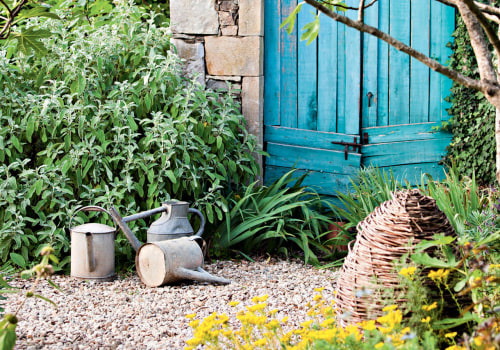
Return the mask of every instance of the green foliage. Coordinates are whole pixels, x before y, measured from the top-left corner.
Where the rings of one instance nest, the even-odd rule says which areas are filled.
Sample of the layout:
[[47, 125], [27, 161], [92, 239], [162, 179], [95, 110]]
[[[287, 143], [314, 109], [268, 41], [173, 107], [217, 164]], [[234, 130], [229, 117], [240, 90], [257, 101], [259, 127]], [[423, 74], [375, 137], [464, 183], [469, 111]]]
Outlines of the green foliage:
[[422, 192], [434, 198], [439, 209], [445, 213], [457, 233], [463, 237], [465, 228], [463, 224], [471, 217], [472, 213], [481, 210], [483, 206], [487, 204], [487, 197], [482, 194], [480, 190], [474, 172], [471, 178], [459, 175], [457, 168], [454, 167], [449, 169], [444, 180], [440, 182], [434, 181], [429, 176], [429, 180], [424, 185], [424, 177], [419, 187]]
[[[451, 99], [452, 105], [450, 112], [453, 116], [445, 126], [453, 133], [453, 139], [448, 149], [447, 162], [456, 164], [458, 173], [471, 177], [474, 172], [480, 184], [490, 184], [495, 183], [495, 160], [496, 148], [494, 136], [495, 109], [484, 97], [481, 93], [464, 87], [456, 82], [451, 90], [452, 94]], [[454, 39], [453, 46], [453, 53], [450, 60], [450, 66], [463, 74], [474, 79], [479, 79], [479, 74], [476, 61], [467, 30], [461, 18], [457, 15], [457, 28], [453, 35]]]
[[[43, 243], [51, 242], [58, 256], [65, 257], [69, 250], [68, 220], [77, 206], [91, 204], [106, 207], [112, 205], [126, 215], [160, 206], [161, 202], [173, 198], [190, 202], [204, 213], [210, 223], [222, 220], [227, 207], [227, 195], [253, 180], [259, 168], [250, 152], [256, 152], [256, 140], [245, 131], [244, 120], [231, 96], [205, 91], [193, 81], [182, 80], [179, 61], [170, 49], [168, 29], [156, 26], [154, 17], [143, 13], [137, 7], [122, 4], [100, 20], [77, 28], [64, 26], [64, 22], [49, 19], [37, 22], [40, 28], [58, 34], [44, 40], [49, 55], [41, 57], [32, 54], [20, 57], [10, 57], [8, 47], [0, 53], [0, 175], [0, 261], [6, 262], [12, 252], [29, 261]], [[123, 236], [119, 235], [117, 242], [118, 258], [133, 262], [133, 251]], [[141, 240], [145, 232], [138, 232]]]
[[[30, 290], [26, 292], [25, 297], [20, 306], [18, 306], [15, 313], [2, 315], [2, 319], [0, 321], [0, 350], [11, 350], [14, 348], [17, 337], [15, 330], [18, 322], [18, 315], [28, 298], [37, 298], [49, 303], [56, 307], [56, 304], [48, 298], [35, 293], [36, 288], [42, 279], [44, 279], [55, 288], [60, 290], [59, 286], [50, 280], [50, 276], [53, 274], [54, 270], [50, 262], [60, 263], [58, 259], [54, 254], [54, 250], [51, 246], [46, 246], [41, 249], [40, 255], [42, 255], [41, 261], [30, 269], [22, 272], [21, 275], [24, 278], [36, 277], [34, 282]], [[7, 293], [17, 293], [21, 291], [17, 288], [11, 287], [0, 274], [0, 295]], [[0, 309], [3, 313], [3, 307]]]
[[322, 237], [326, 232], [330, 219], [319, 211], [325, 202], [315, 193], [311, 192], [301, 185], [305, 175], [298, 178], [293, 178], [294, 170], [292, 170], [268, 186], [259, 186], [255, 183], [251, 184], [242, 195], [236, 195], [231, 200], [231, 210], [225, 214], [225, 222], [217, 230], [219, 236], [215, 244], [217, 249], [237, 249], [245, 254], [259, 250], [265, 250], [269, 252], [287, 252], [286, 248], [292, 245], [298, 247], [304, 254], [305, 263], [318, 264], [318, 258], [312, 249], [326, 251], [322, 244]]
[[[457, 168], [448, 168], [445, 179], [441, 181], [435, 181], [429, 176], [423, 173], [421, 182], [418, 186], [422, 193], [435, 199], [437, 205], [446, 215], [455, 230], [461, 237], [465, 235], [465, 223], [482, 210], [483, 206], [488, 205], [489, 201], [485, 191], [481, 191], [473, 173], [471, 178], [459, 175]], [[359, 171], [357, 175], [351, 180], [351, 185], [346, 194], [338, 193], [338, 197], [342, 204], [341, 206], [333, 206], [336, 216], [345, 220], [344, 233], [348, 235], [348, 230], [354, 227], [365, 218], [378, 206], [383, 202], [393, 198], [391, 193], [408, 185], [403, 186], [401, 182], [393, 176], [392, 172], [387, 173], [377, 168], [367, 168]]]
[[360, 169], [354, 177], [350, 179], [351, 183], [347, 193], [336, 192], [338, 197], [342, 205], [333, 207], [335, 215], [347, 223], [343, 226], [344, 234], [348, 234], [348, 229], [356, 227], [358, 223], [368, 216], [372, 211], [382, 203], [388, 200], [392, 199], [392, 192], [402, 188], [401, 184], [393, 175], [392, 170], [387, 172], [378, 168], [368, 167], [369, 168]]

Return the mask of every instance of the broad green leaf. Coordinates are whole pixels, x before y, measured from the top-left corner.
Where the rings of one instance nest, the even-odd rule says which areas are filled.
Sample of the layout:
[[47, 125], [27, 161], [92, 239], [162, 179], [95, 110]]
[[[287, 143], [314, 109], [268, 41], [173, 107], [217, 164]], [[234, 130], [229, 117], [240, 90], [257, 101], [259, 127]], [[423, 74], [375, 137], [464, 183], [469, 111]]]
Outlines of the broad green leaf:
[[70, 87], [70, 90], [72, 94], [81, 94], [84, 92], [86, 84], [86, 79], [80, 74], [72, 83]]
[[16, 335], [15, 331], [16, 325], [14, 324], [9, 324], [9, 326], [0, 330], [0, 350], [11, 350], [14, 348], [16, 340]]
[[43, 187], [43, 183], [44, 183], [43, 179], [39, 179], [35, 182], [35, 186], [36, 194], [39, 196], [41, 194]]
[[50, 12], [48, 8], [46, 7], [41, 6], [37, 6], [35, 7], [25, 11], [21, 11], [18, 18], [20, 19], [24, 18], [24, 19], [28, 18], [39, 17], [46, 17], [60, 20], [61, 19], [57, 14]]
[[173, 171], [169, 170], [167, 170], [166, 169], [165, 174], [174, 185], [177, 181], [177, 179], [174, 174]]
[[467, 312], [465, 315], [459, 318], [449, 318], [437, 321], [432, 324], [433, 328], [436, 329], [447, 329], [456, 327], [464, 324], [468, 322], [476, 320], [478, 317], [471, 313], [472, 312]]
[[416, 253], [411, 256], [411, 260], [419, 264], [421, 264], [425, 266], [439, 268], [450, 268], [455, 267], [456, 263], [455, 261], [451, 262], [445, 262], [436, 258], [434, 258], [430, 256], [426, 253]]
[[35, 27], [30, 27], [19, 33], [12, 33], [13, 38], [15, 38], [18, 42], [18, 47], [21, 52], [27, 55], [33, 50], [36, 55], [42, 56], [46, 54], [47, 50], [43, 44], [39, 39], [51, 37], [52, 33], [50, 31], [42, 29], [37, 30]]
[[11, 136], [11, 141], [15, 148], [21, 153], [22, 153], [23, 149], [20, 143], [18, 138], [14, 135]]
[[289, 36], [292, 32], [294, 28], [297, 14], [301, 11], [301, 8], [304, 3], [302, 2], [297, 5], [297, 6], [292, 12], [280, 26], [280, 30], [281, 29], [286, 26], [287, 27], [286, 31]]
[[34, 117], [32, 116], [28, 118], [26, 129], [26, 137], [29, 143], [30, 141], [31, 143], [31, 138], [34, 131], [35, 126]]
[[15, 264], [21, 267], [26, 267], [26, 262], [22, 255], [12, 252], [10, 253], [10, 257]]
[[300, 38], [301, 41], [307, 40], [306, 46], [312, 43], [317, 37], [319, 33], [320, 22], [319, 21], [319, 15], [316, 15], [314, 20], [303, 27], [303, 32]]

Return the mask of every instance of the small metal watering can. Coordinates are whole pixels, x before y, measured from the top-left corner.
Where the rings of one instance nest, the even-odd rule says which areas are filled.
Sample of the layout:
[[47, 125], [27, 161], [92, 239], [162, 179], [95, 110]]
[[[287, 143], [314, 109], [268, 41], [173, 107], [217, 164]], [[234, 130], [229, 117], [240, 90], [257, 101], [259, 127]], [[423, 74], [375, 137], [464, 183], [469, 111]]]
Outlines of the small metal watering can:
[[[114, 207], [110, 207], [110, 214], [136, 251], [136, 267], [139, 277], [147, 286], [154, 287], [179, 280], [188, 279], [207, 282], [226, 284], [231, 282], [227, 279], [213, 276], [202, 269], [204, 261], [202, 251], [198, 242], [203, 242], [201, 236], [204, 228], [205, 220], [202, 214], [197, 210], [188, 208], [188, 202], [165, 202], [162, 207], [122, 218]], [[147, 243], [142, 244], [132, 232], [126, 223], [158, 213], [162, 213], [161, 217], [153, 223], [148, 231]], [[197, 214], [200, 218], [200, 228], [195, 235], [193, 230], [187, 219], [188, 211]]]
[[108, 281], [113, 279], [115, 274], [114, 269], [114, 241], [117, 228], [98, 223], [88, 223], [73, 227], [71, 225], [73, 219], [76, 214], [81, 211], [93, 211], [104, 212], [111, 216], [109, 212], [102, 208], [97, 206], [86, 206], [77, 210], [71, 218], [69, 223], [71, 238], [71, 276], [86, 279], [93, 279], [103, 281]]

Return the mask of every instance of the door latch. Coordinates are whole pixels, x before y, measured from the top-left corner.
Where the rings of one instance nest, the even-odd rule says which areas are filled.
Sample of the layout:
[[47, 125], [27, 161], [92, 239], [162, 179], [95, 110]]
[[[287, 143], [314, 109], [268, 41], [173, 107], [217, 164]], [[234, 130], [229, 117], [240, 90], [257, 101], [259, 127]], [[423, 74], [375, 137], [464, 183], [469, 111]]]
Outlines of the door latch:
[[336, 141], [331, 141], [332, 144], [336, 144], [345, 146], [344, 152], [345, 154], [345, 160], [348, 160], [348, 155], [349, 147], [352, 147], [352, 151], [356, 152], [356, 150], [359, 154], [362, 145], [357, 142], [358, 138], [356, 137], [354, 137], [354, 142]]

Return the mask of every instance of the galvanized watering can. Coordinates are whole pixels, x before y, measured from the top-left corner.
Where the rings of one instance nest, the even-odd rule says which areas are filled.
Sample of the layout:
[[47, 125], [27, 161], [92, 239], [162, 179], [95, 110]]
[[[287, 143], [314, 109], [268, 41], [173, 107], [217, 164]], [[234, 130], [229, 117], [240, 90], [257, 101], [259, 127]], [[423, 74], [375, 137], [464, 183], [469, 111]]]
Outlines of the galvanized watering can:
[[93, 211], [104, 212], [111, 216], [109, 212], [102, 208], [97, 206], [86, 206], [77, 210], [71, 218], [69, 223], [71, 239], [71, 276], [84, 279], [91, 279], [104, 281], [108, 281], [113, 279], [115, 275], [114, 268], [114, 241], [117, 230], [117, 228], [98, 223], [88, 223], [73, 227], [71, 225], [73, 219], [76, 214], [81, 211]]
[[[157, 287], [168, 283], [186, 279], [215, 283], [227, 284], [231, 282], [224, 278], [213, 276], [202, 269], [204, 261], [200, 245], [203, 241], [201, 237], [205, 222], [203, 215], [197, 210], [188, 208], [188, 202], [166, 202], [159, 208], [122, 218], [114, 207], [110, 207], [110, 214], [136, 251], [136, 268], [139, 276], [146, 285], [152, 287]], [[126, 223], [135, 220], [149, 216], [162, 212], [161, 217], [153, 223], [148, 231], [147, 242], [143, 245], [132, 232]], [[195, 235], [193, 230], [187, 219], [188, 211], [197, 214], [200, 218], [200, 228]]]
[[188, 213], [193, 213], [200, 217], [200, 226], [198, 231], [195, 235], [201, 237], [204, 230], [205, 222], [205, 218], [199, 210], [189, 208], [189, 203], [180, 201], [171, 201], [167, 202], [163, 202], [161, 207], [122, 218], [115, 208], [111, 207], [110, 211], [112, 216], [131, 244], [136, 252], [142, 244], [136, 237], [125, 223], [140, 219], [142, 219], [162, 212], [161, 217], [153, 223], [147, 232], [147, 243], [192, 236], [194, 231], [187, 218]]

